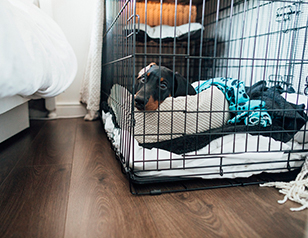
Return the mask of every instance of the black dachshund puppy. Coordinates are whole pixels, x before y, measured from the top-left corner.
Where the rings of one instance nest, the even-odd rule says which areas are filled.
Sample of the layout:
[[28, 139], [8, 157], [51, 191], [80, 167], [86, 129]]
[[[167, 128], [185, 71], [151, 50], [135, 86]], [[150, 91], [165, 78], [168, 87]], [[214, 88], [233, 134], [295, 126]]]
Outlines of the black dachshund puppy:
[[187, 96], [186, 90], [188, 87], [188, 95], [195, 95], [196, 93], [194, 89], [190, 84], [184, 77], [177, 73], [173, 74], [173, 71], [163, 66], [159, 67], [154, 63], [152, 63], [146, 67], [139, 72], [137, 79], [136, 86], [135, 103], [135, 107], [139, 110], [153, 111], [157, 109], [160, 103], [161, 103], [168, 97]]

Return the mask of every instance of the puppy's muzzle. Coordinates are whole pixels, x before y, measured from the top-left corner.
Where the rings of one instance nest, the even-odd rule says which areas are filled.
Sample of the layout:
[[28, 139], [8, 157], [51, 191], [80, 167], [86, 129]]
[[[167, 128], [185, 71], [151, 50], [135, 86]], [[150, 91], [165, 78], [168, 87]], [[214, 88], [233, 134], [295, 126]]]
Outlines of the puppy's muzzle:
[[145, 110], [147, 102], [149, 101], [145, 99], [145, 98], [138, 95], [136, 95], [135, 98], [135, 107], [139, 110]]
[[138, 94], [136, 95], [135, 96], [135, 106], [138, 110], [145, 111], [154, 111], [158, 109], [160, 103], [151, 96], [148, 98], [144, 98]]

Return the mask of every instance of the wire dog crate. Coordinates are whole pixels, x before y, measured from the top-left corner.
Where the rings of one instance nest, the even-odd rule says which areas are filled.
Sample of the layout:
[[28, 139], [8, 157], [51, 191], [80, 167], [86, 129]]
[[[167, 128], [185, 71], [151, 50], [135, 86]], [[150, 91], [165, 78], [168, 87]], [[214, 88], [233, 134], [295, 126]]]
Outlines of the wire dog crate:
[[[105, 31], [103, 35], [102, 90], [102, 118], [105, 129], [126, 174], [129, 178], [132, 192], [137, 194], [200, 189], [216, 187], [259, 183], [261, 178], [282, 180], [285, 174], [295, 176], [308, 154], [307, 106], [308, 100], [308, 3], [303, 1], [278, 0], [274, 1], [256, 0], [168, 0], [152, 1], [130, 0], [124, 1], [118, 0], [105, 2]], [[142, 89], [145, 102], [150, 98], [144, 95], [151, 77], [153, 61], [158, 80], [155, 84], [159, 100], [154, 100], [157, 109], [136, 108], [135, 95]], [[184, 90], [186, 94], [191, 86], [196, 94], [176, 96], [172, 90], [166, 99], [160, 99], [167, 89], [175, 90], [177, 74], [185, 78]], [[168, 87], [162, 87], [166, 66], [169, 70], [172, 81]], [[169, 187], [159, 182], [173, 182], [180, 181], [171, 190], [161, 188]], [[144, 193], [144, 188], [152, 187]]]

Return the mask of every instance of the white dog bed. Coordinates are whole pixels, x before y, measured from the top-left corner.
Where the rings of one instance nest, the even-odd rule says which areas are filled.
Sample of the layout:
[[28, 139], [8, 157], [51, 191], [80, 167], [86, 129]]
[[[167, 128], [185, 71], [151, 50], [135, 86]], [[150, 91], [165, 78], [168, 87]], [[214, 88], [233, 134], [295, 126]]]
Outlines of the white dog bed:
[[[193, 134], [202, 132], [211, 129], [220, 127], [227, 122], [230, 118], [228, 110], [229, 105], [225, 98], [224, 94], [214, 86], [196, 95], [183, 96], [174, 98], [170, 97], [160, 104], [159, 111], [151, 112], [138, 111], [135, 107], [134, 114], [135, 124], [134, 131], [135, 139], [140, 143], [155, 143], [180, 137], [186, 134]], [[114, 113], [121, 128], [128, 122], [127, 117], [131, 115], [132, 95], [125, 88], [119, 85], [114, 85], [111, 92], [108, 102]], [[124, 107], [120, 107], [116, 104], [119, 98], [125, 98], [121, 103]], [[127, 119], [125, 121], [121, 120], [125, 118]], [[120, 108], [125, 108], [125, 111]]]

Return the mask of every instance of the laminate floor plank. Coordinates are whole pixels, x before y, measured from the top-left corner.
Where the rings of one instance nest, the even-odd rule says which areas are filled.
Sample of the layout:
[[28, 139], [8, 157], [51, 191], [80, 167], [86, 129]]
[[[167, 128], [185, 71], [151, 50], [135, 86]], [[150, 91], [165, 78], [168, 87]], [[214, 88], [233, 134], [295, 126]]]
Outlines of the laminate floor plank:
[[[251, 230], [252, 230], [261, 237], [275, 237], [279, 238], [288, 237], [304, 237], [306, 234], [307, 219], [308, 211], [305, 211], [298, 213], [291, 212], [289, 204], [287, 206], [279, 205], [276, 201], [282, 198], [276, 189], [272, 188], [261, 188], [257, 185], [252, 185], [250, 186], [238, 187], [223, 189], [210, 190], [207, 195], [218, 201], [221, 205], [223, 209], [227, 209], [232, 213], [237, 215], [237, 220], [241, 221], [242, 224], [237, 224], [236, 227], [243, 226], [243, 224]], [[245, 235], [237, 237], [250, 237]]]
[[[232, 193], [233, 199], [226, 200], [226, 191], [222, 191], [225, 196], [221, 196], [225, 205], [231, 205], [235, 213], [240, 208], [243, 212], [239, 213], [240, 217], [247, 222], [250, 226], [255, 227], [255, 230], [264, 237], [275, 237], [279, 238], [288, 237], [307, 237], [308, 235], [307, 231], [308, 219], [308, 209], [301, 212], [294, 212], [290, 211], [290, 207], [299, 207], [299, 204], [289, 201], [282, 205], [278, 204], [277, 200], [282, 200], [284, 196], [278, 192], [276, 188], [261, 187], [254, 185], [255, 186], [239, 187]], [[255, 224], [262, 224], [262, 226], [255, 226]], [[244, 196], [244, 200], [240, 198]]]
[[69, 185], [71, 169], [71, 165], [52, 165], [52, 166], [16, 167], [0, 188], [0, 237], [21, 237], [30, 238], [28, 237], [56, 238], [63, 237], [65, 224], [66, 212], [69, 189]]
[[246, 225], [244, 221], [240, 219], [237, 213], [232, 212], [229, 208], [224, 206], [215, 196], [211, 196], [210, 190], [199, 191], [183, 192], [160, 195], [161, 196], [145, 196], [144, 200], [150, 211], [158, 229], [161, 233], [161, 237], [259, 237], [257, 233], [253, 229]]
[[71, 183], [68, 211], [65, 234], [65, 238], [78, 237], [160, 237], [145, 203], [142, 197], [133, 196], [129, 191], [128, 186], [128, 182], [124, 175], [121, 173], [119, 163], [116, 161], [114, 152], [111, 147], [99, 122], [81, 122], [78, 126]]
[[[132, 195], [129, 190], [129, 183], [121, 169], [100, 122], [85, 122], [82, 118], [40, 122], [32, 122], [32, 127], [0, 145], [0, 237], [41, 237], [45, 238], [54, 237], [60, 238], [99, 237], [191, 237], [267, 237], [307, 237], [307, 228], [308, 210], [297, 212], [292, 212], [288, 209], [299, 205], [289, 201], [281, 206], [276, 202], [284, 197], [274, 188], [263, 188], [254, 185], [250, 186], [214, 189], [188, 192], [182, 192], [151, 196], [140, 196]], [[158, 185], [148, 186], [158, 190]], [[190, 186], [192, 182], [187, 182], [185, 186]], [[174, 184], [176, 190], [180, 185]], [[169, 185], [161, 184], [162, 188]]]
[[14, 168], [18, 162], [18, 161], [22, 159], [25, 152], [31, 145], [34, 139], [39, 132], [42, 127], [45, 123], [44, 121], [36, 121], [34, 122], [30, 121], [30, 127], [17, 134], [5, 141], [0, 144], [0, 185]]
[[27, 148], [27, 153], [23, 155], [25, 158], [17, 165], [21, 167], [26, 166], [40, 165], [61, 164], [72, 164], [74, 150], [76, 130], [78, 119], [60, 119], [58, 120], [50, 120], [45, 124], [37, 135], [33, 142], [29, 148]]

